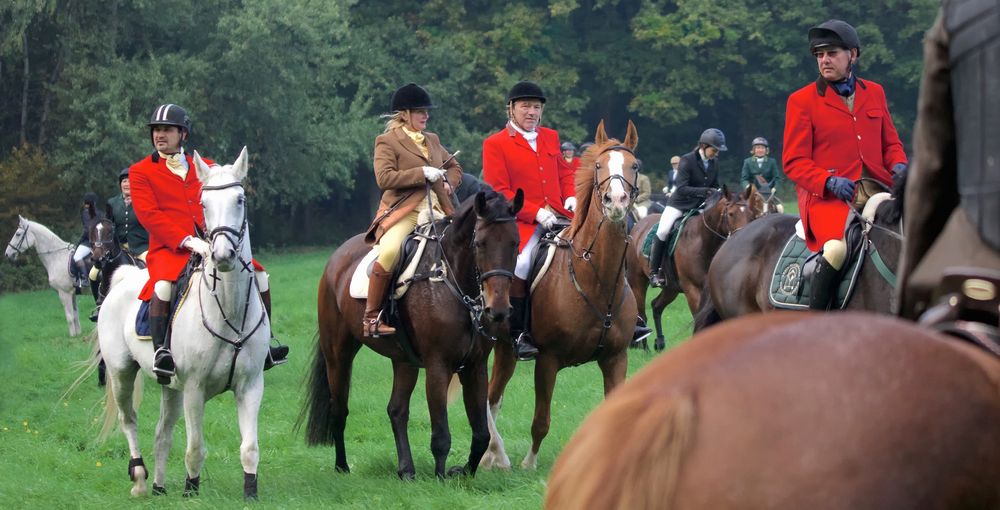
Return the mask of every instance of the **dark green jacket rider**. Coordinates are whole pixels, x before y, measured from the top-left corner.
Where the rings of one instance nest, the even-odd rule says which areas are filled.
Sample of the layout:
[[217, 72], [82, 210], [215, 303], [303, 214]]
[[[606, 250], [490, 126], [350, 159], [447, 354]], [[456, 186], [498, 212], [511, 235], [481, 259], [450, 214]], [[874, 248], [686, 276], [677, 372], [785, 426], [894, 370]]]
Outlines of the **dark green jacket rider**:
[[[781, 174], [777, 166], [776, 160], [769, 156], [765, 156], [762, 163], [759, 164], [756, 157], [745, 158], [741, 173], [741, 189], [745, 189], [751, 183], [757, 188], [760, 193], [767, 194], [778, 185]], [[763, 177], [767, 184], [766, 187], [759, 182], [757, 178], [759, 176]]]
[[111, 198], [107, 202], [108, 217], [113, 221], [115, 229], [115, 236], [120, 245], [134, 255], [139, 255], [148, 250], [149, 244], [149, 235], [136, 216], [131, 203], [125, 204], [123, 196], [119, 194]]

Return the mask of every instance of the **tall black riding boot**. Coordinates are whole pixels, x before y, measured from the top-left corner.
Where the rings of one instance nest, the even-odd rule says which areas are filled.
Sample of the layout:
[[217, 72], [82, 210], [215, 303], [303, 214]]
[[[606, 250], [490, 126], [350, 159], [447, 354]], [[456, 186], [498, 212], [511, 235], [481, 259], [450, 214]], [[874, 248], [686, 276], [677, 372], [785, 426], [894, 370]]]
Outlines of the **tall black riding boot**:
[[661, 270], [664, 254], [666, 250], [666, 241], [661, 240], [654, 235], [649, 262], [650, 264], [650, 284], [654, 287], [663, 287], [665, 280], [661, 274]]
[[527, 329], [527, 297], [511, 297], [512, 312], [510, 318], [510, 336], [518, 359], [524, 361], [532, 360], [538, 355], [538, 349], [534, 344], [531, 336]]
[[[277, 365], [283, 364], [287, 362], [287, 358], [289, 351], [289, 346], [278, 343], [278, 345], [269, 347], [268, 355], [265, 361], [264, 369], [265, 371]], [[269, 321], [273, 320], [273, 316], [271, 312], [271, 301], [270, 290], [259, 293], [265, 310], [267, 314]], [[271, 340], [274, 341], [275, 339], [273, 332], [273, 322], [271, 322]]]
[[170, 384], [170, 378], [175, 375], [175, 366], [170, 349], [169, 338], [167, 337], [169, 302], [160, 300], [155, 294], [151, 297], [149, 315], [150, 329], [154, 350], [154, 366], [153, 371], [159, 383], [165, 385]]
[[99, 313], [102, 301], [102, 297], [100, 294], [100, 279], [96, 280], [90, 280], [90, 285], [93, 296], [95, 300], [96, 305], [94, 310], [91, 314], [89, 318], [90, 322], [96, 322], [98, 318]]
[[813, 273], [811, 277], [811, 289], [810, 304], [809, 308], [813, 310], [828, 310], [835, 299], [840, 278], [839, 270], [835, 269], [824, 257], [819, 256]]

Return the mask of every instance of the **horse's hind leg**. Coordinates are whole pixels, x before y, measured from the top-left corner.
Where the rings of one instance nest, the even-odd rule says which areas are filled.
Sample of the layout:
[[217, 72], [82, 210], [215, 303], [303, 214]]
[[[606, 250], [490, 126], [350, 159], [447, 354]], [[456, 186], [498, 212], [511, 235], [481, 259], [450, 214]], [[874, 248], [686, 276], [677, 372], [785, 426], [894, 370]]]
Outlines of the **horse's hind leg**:
[[68, 326], [69, 332], [69, 336], [73, 337], [78, 336], [81, 332], [81, 327], [77, 310], [75, 294], [71, 291], [58, 290], [59, 298], [64, 309], [65, 316]]
[[665, 339], [662, 326], [662, 316], [666, 307], [676, 299], [678, 292], [670, 289], [665, 289], [652, 301], [652, 309], [657, 337], [655, 340], [654, 347], [658, 352], [665, 349]]
[[139, 368], [137, 364], [133, 362], [119, 370], [112, 369], [107, 391], [109, 392], [108, 398], [113, 398], [118, 409], [118, 418], [123, 432], [126, 437], [130, 454], [129, 473], [133, 483], [131, 495], [135, 497], [145, 495], [147, 491], [146, 480], [148, 472], [143, 463], [138, 438], [137, 414], [133, 404], [133, 396], [135, 388], [135, 379]]
[[548, 433], [551, 419], [551, 400], [558, 370], [559, 370], [558, 361], [553, 357], [541, 355], [536, 359], [535, 374], [535, 410], [531, 429], [532, 445], [530, 450], [520, 465], [525, 469], [535, 469], [537, 465], [537, 456], [541, 443]]
[[153, 486], [153, 495], [161, 495], [166, 494], [165, 484], [167, 463], [173, 440], [173, 432], [176, 424], [182, 413], [183, 394], [179, 391], [165, 386], [161, 386], [160, 417], [156, 427], [155, 436], [155, 468]]
[[472, 436], [468, 461], [464, 467], [449, 470], [449, 475], [462, 474], [475, 475], [477, 469], [490, 441], [490, 434], [487, 415], [487, 376], [485, 359], [481, 364], [473, 365], [467, 365], [459, 375], [463, 388], [463, 397], [467, 418], [471, 428]]
[[627, 355], [623, 352], [613, 357], [598, 359], [598, 364], [602, 372], [604, 385], [605, 397], [614, 389], [625, 380], [627, 369]]
[[505, 449], [502, 437], [499, 433], [496, 423], [502, 404], [504, 392], [507, 384], [514, 374], [516, 363], [516, 357], [511, 344], [502, 339], [496, 342], [494, 349], [494, 362], [488, 388], [487, 409], [487, 423], [490, 434], [490, 442], [487, 450], [480, 462], [480, 467], [487, 469], [494, 467], [508, 469], [512, 466]]
[[187, 439], [187, 447], [185, 457], [187, 476], [185, 483], [184, 496], [196, 495], [200, 488], [200, 474], [206, 454], [203, 431], [203, 423], [205, 404], [205, 396], [201, 388], [192, 385], [184, 389], [183, 400], [184, 414]]
[[394, 436], [398, 462], [397, 473], [401, 479], [414, 479], [415, 472], [408, 435], [408, 425], [411, 396], [418, 378], [418, 369], [407, 362], [393, 361], [393, 385], [390, 399], [387, 409]]
[[238, 419], [241, 436], [240, 457], [244, 472], [244, 499], [257, 499], [257, 471], [259, 460], [258, 429], [258, 418], [263, 392], [263, 374], [261, 373], [247, 386], [236, 392], [236, 399]]
[[445, 474], [447, 458], [451, 447], [451, 436], [448, 421], [447, 398], [447, 390], [453, 373], [442, 363], [428, 363], [425, 378], [426, 393], [431, 423], [431, 450], [435, 460], [435, 475], [439, 478], [444, 478]]

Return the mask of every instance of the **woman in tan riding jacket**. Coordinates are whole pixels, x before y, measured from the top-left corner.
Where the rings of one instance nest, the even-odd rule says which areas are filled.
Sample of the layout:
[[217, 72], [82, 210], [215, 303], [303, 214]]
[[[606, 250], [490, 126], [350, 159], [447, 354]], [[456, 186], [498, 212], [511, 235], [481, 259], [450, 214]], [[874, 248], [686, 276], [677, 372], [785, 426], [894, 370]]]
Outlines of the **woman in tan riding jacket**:
[[391, 100], [391, 110], [384, 132], [376, 138], [374, 153], [374, 171], [377, 185], [383, 192], [377, 213], [366, 234], [366, 242], [377, 245], [379, 253], [371, 271], [363, 327], [365, 336], [394, 335], [395, 329], [382, 321], [381, 310], [391, 283], [392, 273], [398, 261], [401, 244], [414, 229], [422, 212], [428, 209], [427, 182], [431, 186], [430, 203], [433, 213], [423, 213], [426, 218], [453, 214], [454, 210], [450, 196], [461, 181], [462, 171], [457, 161], [445, 150], [436, 134], [424, 131], [429, 117], [429, 110], [434, 107], [427, 91], [413, 82], [395, 91]]

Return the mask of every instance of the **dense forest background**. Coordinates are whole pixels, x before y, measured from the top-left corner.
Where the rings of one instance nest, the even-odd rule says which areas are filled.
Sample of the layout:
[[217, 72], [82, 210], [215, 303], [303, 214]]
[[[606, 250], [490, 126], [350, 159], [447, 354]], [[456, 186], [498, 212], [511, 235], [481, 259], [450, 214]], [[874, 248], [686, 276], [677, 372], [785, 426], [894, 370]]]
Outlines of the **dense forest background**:
[[0, 235], [10, 236], [18, 213], [50, 225], [67, 239], [80, 235], [77, 208], [85, 191], [96, 190], [104, 201], [115, 191], [117, 172], [151, 151], [145, 124], [155, 106], [167, 102], [185, 105], [194, 120], [194, 133], [188, 146], [223, 163], [233, 161], [244, 144], [249, 148], [252, 166], [249, 179], [255, 244], [276, 246], [329, 243], [361, 230], [369, 221], [377, 196], [371, 173], [372, 147], [393, 90], [411, 80], [427, 87], [439, 108], [433, 111], [429, 126], [451, 150], [459, 149], [465, 171], [479, 174], [481, 141], [505, 123], [504, 97], [511, 84], [524, 78], [539, 82], [549, 96], [542, 124], [558, 129], [565, 141], [584, 142], [604, 118], [612, 135], [622, 137], [627, 119], [636, 121], [640, 137], [639, 154], [655, 183], [662, 180], [671, 155], [689, 151], [703, 128], [718, 127], [725, 131], [730, 151], [721, 158], [725, 180], [735, 182], [752, 138], [765, 135], [780, 158], [785, 100], [790, 92], [812, 81], [818, 73], [805, 43], [807, 28], [832, 17], [855, 24], [863, 44], [858, 75], [883, 83], [896, 124], [909, 153], [921, 67], [921, 40], [939, 7], [937, 1], [705, 0], [398, 1], [312, 0], [189, 0], [155, 1], [7, 0], [0, 7]]

